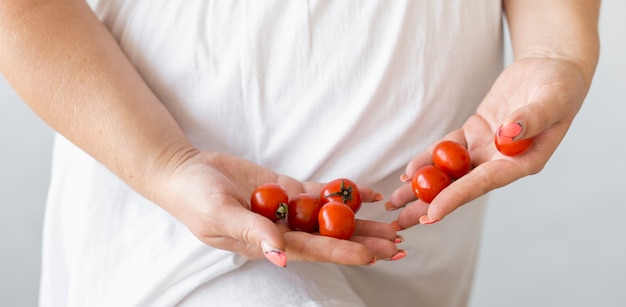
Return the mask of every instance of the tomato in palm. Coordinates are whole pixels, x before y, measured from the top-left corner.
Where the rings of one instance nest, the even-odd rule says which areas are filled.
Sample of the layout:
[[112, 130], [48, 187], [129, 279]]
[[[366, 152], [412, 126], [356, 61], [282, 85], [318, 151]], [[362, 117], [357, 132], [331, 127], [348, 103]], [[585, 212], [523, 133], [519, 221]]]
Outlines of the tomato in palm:
[[354, 211], [348, 206], [340, 202], [332, 201], [323, 205], [320, 210], [318, 215], [319, 231], [321, 235], [342, 239], [347, 239], [351, 238], [355, 230], [355, 224], [356, 224]]
[[427, 203], [431, 203], [434, 198], [445, 188], [451, 183], [450, 177], [440, 169], [433, 165], [428, 165], [421, 168], [413, 175], [412, 182], [412, 188], [416, 197]]
[[266, 217], [274, 222], [285, 219], [287, 215], [287, 206], [289, 199], [287, 192], [283, 187], [275, 183], [266, 183], [259, 186], [252, 192], [250, 204], [251, 204], [251, 210]]
[[343, 203], [347, 205], [352, 209], [354, 213], [358, 212], [362, 204], [361, 195], [356, 183], [348, 179], [340, 178], [341, 179], [336, 179], [329, 182], [322, 188], [320, 195], [320, 200], [322, 204], [334, 201]]
[[288, 214], [287, 216], [289, 227], [293, 230], [303, 231], [312, 233], [318, 230], [318, 216], [321, 205], [318, 198], [308, 193], [301, 193], [291, 199], [288, 204]]
[[471, 168], [471, 159], [468, 150], [462, 145], [453, 141], [446, 140], [437, 144], [433, 150], [432, 157], [434, 165], [436, 166], [447, 174], [453, 179], [457, 179], [468, 173]]

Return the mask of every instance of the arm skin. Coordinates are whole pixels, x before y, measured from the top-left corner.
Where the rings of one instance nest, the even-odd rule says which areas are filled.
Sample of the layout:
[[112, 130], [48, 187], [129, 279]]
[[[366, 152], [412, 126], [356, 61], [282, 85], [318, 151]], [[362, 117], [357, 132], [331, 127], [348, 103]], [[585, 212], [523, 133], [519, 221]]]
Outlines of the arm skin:
[[[290, 231], [248, 210], [249, 194], [259, 183], [277, 182], [285, 186], [292, 196], [303, 191], [315, 193], [322, 189], [319, 183], [303, 183], [232, 156], [200, 151], [193, 147], [171, 115], [147, 85], [124, 54], [113, 37], [82, 0], [2, 0], [0, 7], [0, 70], [22, 99], [50, 126], [106, 166], [142, 195], [158, 204], [183, 223], [201, 240], [211, 246], [233, 251], [252, 259], [261, 258], [264, 250], [285, 251], [291, 260], [322, 261], [353, 265], [368, 264], [373, 258], [386, 259], [399, 252], [393, 241], [397, 235], [390, 225], [369, 221], [358, 221], [356, 235], [349, 241]], [[380, 196], [364, 186], [363, 197], [366, 202], [380, 200]]]
[[[425, 224], [439, 221], [462, 205], [495, 189], [513, 182], [518, 179], [541, 171], [565, 135], [581, 106], [590, 87], [599, 56], [598, 24], [600, 1], [538, 0], [504, 0], [503, 5], [509, 25], [514, 56], [514, 62], [502, 72], [474, 114], [460, 128], [443, 137], [468, 146], [474, 167], [472, 171], [446, 188], [428, 205], [414, 197], [409, 184], [405, 184], [393, 193], [389, 202], [385, 205], [388, 210], [399, 209], [412, 201], [414, 205], [404, 209], [392, 224], [397, 229], [404, 229], [420, 223]], [[523, 130], [514, 140], [535, 137], [534, 145], [524, 154], [514, 157], [503, 156], [495, 149], [493, 136], [497, 129], [511, 123], [518, 123]], [[409, 162], [401, 179], [406, 182], [418, 168], [431, 163], [433, 145]]]

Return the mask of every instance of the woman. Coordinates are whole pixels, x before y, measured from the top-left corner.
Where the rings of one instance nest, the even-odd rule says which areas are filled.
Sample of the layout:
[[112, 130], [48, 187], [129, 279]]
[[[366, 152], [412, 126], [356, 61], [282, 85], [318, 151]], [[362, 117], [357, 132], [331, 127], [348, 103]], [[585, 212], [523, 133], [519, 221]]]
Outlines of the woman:
[[[59, 133], [55, 145], [52, 180], [45, 222], [41, 306], [295, 305], [444, 306], [466, 305], [470, 292], [485, 199], [481, 195], [541, 169], [563, 138], [589, 88], [598, 56], [597, 24], [599, 1], [427, 1], [374, 2], [370, 1], [184, 1], [63, 0], [57, 1], [11, 0], [0, 3], [0, 69], [25, 102]], [[359, 183], [366, 204], [359, 213], [358, 229], [350, 241], [286, 230], [249, 210], [249, 196], [254, 187], [269, 181], [283, 185], [291, 196], [301, 192], [318, 193], [323, 182], [344, 176]], [[430, 145], [447, 138], [468, 146], [475, 169], [444, 190], [430, 205], [415, 199], [406, 182], [420, 166], [430, 163]], [[533, 137], [535, 143], [524, 155], [512, 158], [499, 154], [493, 145], [493, 134], [500, 128], [515, 132], [511, 141]], [[515, 62], [502, 72], [502, 16], [505, 11], [511, 32]], [[271, 261], [248, 261], [265, 257]]]

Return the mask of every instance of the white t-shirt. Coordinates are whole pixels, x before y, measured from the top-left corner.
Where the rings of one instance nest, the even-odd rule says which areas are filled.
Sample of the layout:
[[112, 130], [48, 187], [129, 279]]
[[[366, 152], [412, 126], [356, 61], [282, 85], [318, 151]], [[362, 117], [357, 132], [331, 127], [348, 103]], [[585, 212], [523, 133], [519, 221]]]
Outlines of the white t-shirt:
[[[130, 59], [197, 148], [234, 154], [300, 180], [326, 181], [345, 176], [388, 195], [402, 183], [398, 180], [409, 160], [447, 132], [457, 128], [473, 113], [502, 68], [502, 44], [501, 5], [499, 0], [310, 1], [108, 0], [89, 0], [92, 8], [114, 35]], [[205, 246], [174, 218], [130, 189], [112, 173], [61, 136], [56, 137], [52, 177], [45, 222], [40, 303], [44, 306], [460, 306], [468, 300], [478, 248], [484, 198], [465, 206], [435, 225], [413, 227], [402, 232], [406, 240], [400, 246], [410, 254], [402, 260], [390, 262], [380, 261], [370, 267], [344, 267], [328, 264], [290, 262], [285, 270], [265, 261], [248, 261], [235, 254]], [[385, 212], [383, 202], [363, 205], [359, 217], [391, 222], [397, 213]]]

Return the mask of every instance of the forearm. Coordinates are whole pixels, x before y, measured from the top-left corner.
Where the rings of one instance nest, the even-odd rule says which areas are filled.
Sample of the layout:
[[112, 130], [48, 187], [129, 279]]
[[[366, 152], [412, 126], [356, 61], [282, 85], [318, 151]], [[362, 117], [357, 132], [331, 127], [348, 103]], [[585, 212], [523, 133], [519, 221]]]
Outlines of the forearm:
[[598, 60], [599, 52], [598, 23], [600, 4], [600, 0], [583, 0], [579, 1], [561, 0], [503, 0], [503, 4], [510, 30], [514, 56], [516, 60], [528, 57], [550, 57], [570, 61], [579, 66], [586, 83], [590, 84]]
[[0, 70], [26, 103], [48, 124], [105, 165], [136, 189], [145, 194], [151, 193], [144, 180], [154, 175], [155, 171], [185, 158], [193, 149], [170, 114], [148, 87], [123, 53], [114, 39], [83, 1], [58, 1], [4, 0], [0, 5]]

